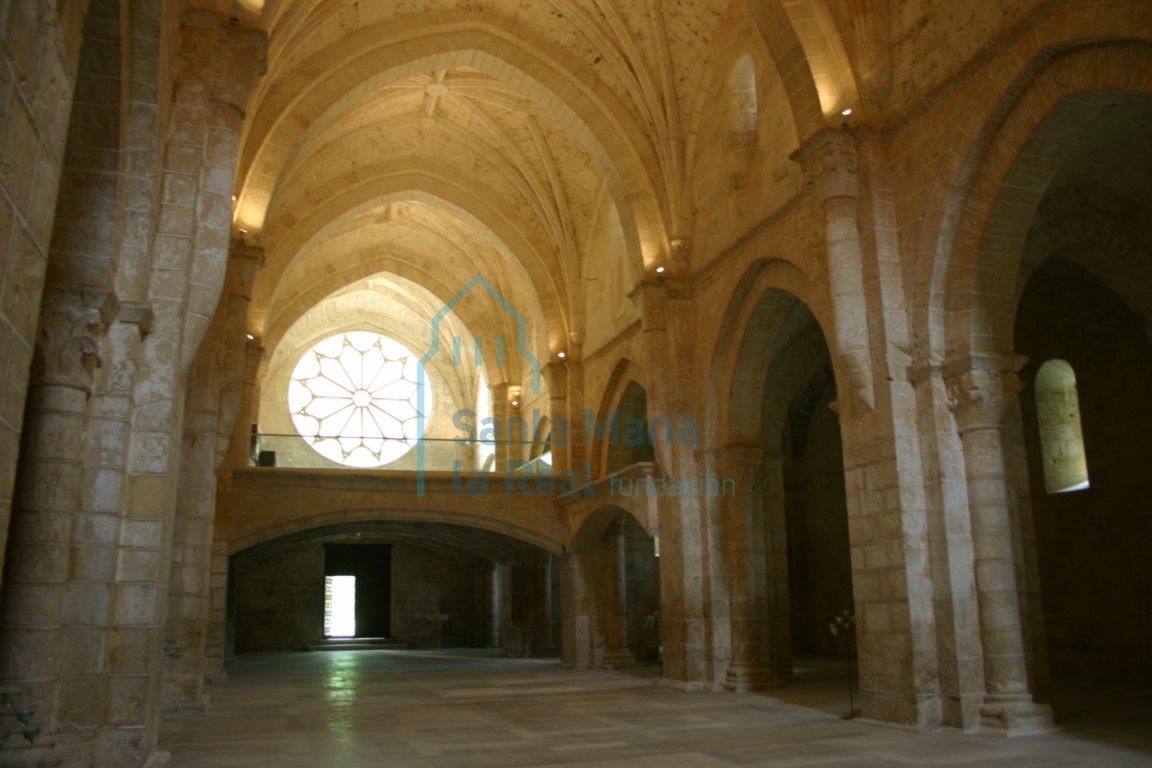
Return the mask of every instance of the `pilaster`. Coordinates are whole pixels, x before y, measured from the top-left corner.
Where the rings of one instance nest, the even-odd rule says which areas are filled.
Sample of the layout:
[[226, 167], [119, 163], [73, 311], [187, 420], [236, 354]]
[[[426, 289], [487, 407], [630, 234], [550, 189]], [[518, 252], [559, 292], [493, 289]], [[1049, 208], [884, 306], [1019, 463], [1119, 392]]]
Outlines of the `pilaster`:
[[825, 212], [829, 284], [835, 324], [833, 336], [835, 353], [853, 393], [852, 409], [859, 414], [869, 413], [875, 406], [875, 400], [867, 308], [863, 277], [863, 257], [857, 207], [859, 192], [856, 139], [846, 131], [825, 130], [819, 133], [791, 157], [802, 165], [807, 182], [813, 186]]

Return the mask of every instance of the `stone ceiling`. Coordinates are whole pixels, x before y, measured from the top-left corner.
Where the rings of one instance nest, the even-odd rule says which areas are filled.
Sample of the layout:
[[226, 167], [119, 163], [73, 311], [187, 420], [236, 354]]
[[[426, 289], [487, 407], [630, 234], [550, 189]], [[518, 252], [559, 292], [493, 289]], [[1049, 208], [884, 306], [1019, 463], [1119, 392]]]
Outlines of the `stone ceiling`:
[[[268, 70], [249, 106], [238, 164], [233, 237], [266, 252], [249, 315], [249, 329], [272, 353], [295, 323], [331, 296], [374, 276], [400, 276], [445, 303], [478, 272], [534, 323], [535, 351], [542, 360], [579, 344], [583, 336], [589, 254], [599, 221], [618, 222], [626, 289], [669, 258], [673, 243], [691, 237], [694, 214], [689, 178], [696, 135], [715, 61], [736, 30], [760, 30], [780, 51], [773, 56], [791, 99], [825, 113], [796, 119], [799, 133], [810, 133], [855, 96], [845, 42], [836, 29], [848, 27], [854, 3], [842, 0], [457, 0], [192, 0], [269, 33]], [[474, 336], [491, 338], [504, 332], [493, 312], [477, 304], [458, 318]], [[494, 382], [519, 379], [520, 372], [507, 370], [488, 376]], [[864, 6], [883, 6], [887, 0], [867, 0]], [[414, 350], [427, 341], [406, 339]]]

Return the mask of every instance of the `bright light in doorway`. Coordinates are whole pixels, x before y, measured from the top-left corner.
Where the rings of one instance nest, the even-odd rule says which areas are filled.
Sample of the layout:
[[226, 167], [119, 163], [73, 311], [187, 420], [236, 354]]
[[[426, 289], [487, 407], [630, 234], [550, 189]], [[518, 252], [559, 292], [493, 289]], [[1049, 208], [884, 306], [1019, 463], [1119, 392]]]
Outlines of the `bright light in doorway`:
[[328, 637], [354, 637], [356, 633], [355, 606], [355, 586], [356, 578], [352, 576], [326, 576], [325, 584], [324, 634]]

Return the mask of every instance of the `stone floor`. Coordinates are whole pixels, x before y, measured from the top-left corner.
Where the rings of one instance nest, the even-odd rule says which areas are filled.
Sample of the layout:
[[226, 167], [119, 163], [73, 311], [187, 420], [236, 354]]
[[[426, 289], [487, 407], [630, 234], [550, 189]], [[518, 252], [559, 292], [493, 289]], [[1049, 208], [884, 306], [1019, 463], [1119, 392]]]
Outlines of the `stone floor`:
[[868, 768], [884, 766], [968, 766], [1018, 768], [1073, 766], [1152, 766], [1152, 697], [1137, 685], [1098, 696], [1087, 690], [1073, 690], [1055, 702], [1062, 722], [1059, 733], [1015, 739], [944, 732], [921, 735], [897, 728], [842, 719], [848, 710], [844, 671], [812, 659], [799, 662], [797, 684], [765, 694], [688, 693], [655, 685], [655, 667], [625, 672], [567, 670], [548, 660], [507, 659], [481, 652], [338, 651], [329, 653], [250, 655], [233, 665], [231, 681], [213, 686], [211, 710], [205, 715], [163, 722], [161, 740], [177, 768], [315, 768], [319, 766], [496, 766], [675, 767], [750, 766]]

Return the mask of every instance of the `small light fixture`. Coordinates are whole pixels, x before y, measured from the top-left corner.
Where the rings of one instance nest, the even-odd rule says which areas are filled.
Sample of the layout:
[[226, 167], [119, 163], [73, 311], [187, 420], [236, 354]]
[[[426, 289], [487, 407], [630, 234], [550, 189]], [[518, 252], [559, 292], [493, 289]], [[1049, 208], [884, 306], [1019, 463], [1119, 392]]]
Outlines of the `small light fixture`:
[[559, 351], [557, 355], [559, 359], [564, 360], [567, 356], [565, 351]]
[[843, 110], [841, 114], [845, 117], [849, 117], [853, 114], [853, 110], [851, 108], [847, 108]]
[[515, 399], [511, 401], [511, 406], [514, 408], [519, 408], [521, 402], [517, 399]]
[[256, 337], [252, 334], [246, 334], [246, 338], [250, 341], [254, 341]]
[[663, 274], [665, 271], [665, 267], [663, 266], [658, 266], [655, 271], [658, 274]]

